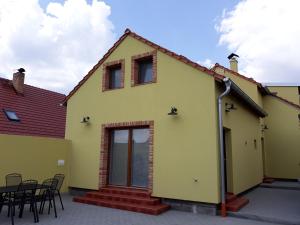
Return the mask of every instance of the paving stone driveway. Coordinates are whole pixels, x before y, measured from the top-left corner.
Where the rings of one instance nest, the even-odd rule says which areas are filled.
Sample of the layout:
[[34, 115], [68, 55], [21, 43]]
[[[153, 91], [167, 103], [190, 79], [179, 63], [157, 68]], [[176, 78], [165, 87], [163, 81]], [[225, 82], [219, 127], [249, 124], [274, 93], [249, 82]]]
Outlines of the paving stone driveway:
[[[300, 189], [290, 189], [286, 188], [257, 188], [251, 191], [244, 196], [250, 200], [249, 204], [244, 207], [238, 212], [232, 214], [239, 217], [254, 219], [262, 221], [266, 221], [280, 224], [295, 225], [300, 225]], [[293, 185], [293, 187], [298, 184], [297, 183]], [[288, 184], [283, 184], [286, 186]]]
[[[63, 212], [58, 205], [58, 218], [54, 218], [53, 212], [50, 214], [41, 215], [39, 224], [46, 225], [120, 225], [193, 225], [258, 225], [267, 225], [273, 223], [266, 223], [244, 219], [234, 218], [226, 217], [228, 218], [223, 218], [216, 216], [210, 216], [172, 210], [158, 216], [154, 216], [108, 208], [76, 203], [71, 202], [71, 196], [65, 195], [63, 198], [65, 205], [65, 209]], [[20, 219], [18, 218], [15, 219], [15, 225], [33, 225], [33, 218], [32, 214], [28, 212], [28, 208], [24, 213], [24, 217]], [[6, 216], [6, 209], [5, 207], [0, 215], [0, 225], [11, 225], [10, 220]]]

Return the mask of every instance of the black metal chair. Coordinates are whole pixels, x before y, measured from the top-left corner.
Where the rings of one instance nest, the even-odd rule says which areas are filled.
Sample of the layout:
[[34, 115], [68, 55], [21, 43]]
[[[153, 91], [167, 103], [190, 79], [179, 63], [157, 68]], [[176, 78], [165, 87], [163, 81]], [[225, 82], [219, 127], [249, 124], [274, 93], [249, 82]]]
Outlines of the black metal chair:
[[57, 193], [59, 197], [62, 208], [63, 211], [64, 209], [64, 208], [60, 192], [61, 187], [62, 187], [65, 176], [64, 174], [56, 174], [54, 177], [54, 179], [57, 179], [58, 181], [57, 187], [55, 191], [55, 193]]
[[2, 212], [2, 208], [5, 201], [5, 194], [0, 194], [0, 214]]
[[38, 182], [39, 181], [33, 180], [25, 180], [20, 183], [16, 192], [12, 195], [10, 197], [7, 201], [8, 207], [8, 214], [11, 218], [11, 221], [12, 225], [14, 225], [15, 207], [15, 206], [19, 206], [20, 208], [19, 214], [19, 218], [21, 218], [23, 214], [24, 206], [27, 204], [29, 204], [34, 216], [34, 222], [38, 222], [39, 220], [37, 211], [37, 207], [35, 199], [35, 195]]
[[12, 186], [19, 185], [22, 181], [22, 175], [18, 173], [10, 173], [12, 174], [7, 174], [5, 177], [6, 182], [6, 186]]
[[[6, 187], [11, 186], [18, 186], [22, 181], [22, 175], [18, 173], [10, 173], [5, 176], [6, 186]], [[5, 205], [6, 201], [7, 203], [9, 199], [12, 198], [14, 193], [7, 193], [0, 196], [0, 213], [1, 213], [3, 205]], [[8, 212], [8, 215], [6, 216], [9, 216], [9, 208]]]
[[42, 188], [41, 188], [39, 193], [36, 197], [36, 201], [41, 203], [40, 204], [39, 213], [42, 214], [44, 209], [45, 203], [47, 201], [49, 202], [48, 209], [48, 214], [50, 214], [50, 209], [53, 205], [55, 216], [56, 218], [57, 216], [56, 206], [55, 199], [55, 192], [57, 188], [58, 182], [58, 180], [54, 178], [50, 178], [45, 180], [44, 180], [42, 184]]

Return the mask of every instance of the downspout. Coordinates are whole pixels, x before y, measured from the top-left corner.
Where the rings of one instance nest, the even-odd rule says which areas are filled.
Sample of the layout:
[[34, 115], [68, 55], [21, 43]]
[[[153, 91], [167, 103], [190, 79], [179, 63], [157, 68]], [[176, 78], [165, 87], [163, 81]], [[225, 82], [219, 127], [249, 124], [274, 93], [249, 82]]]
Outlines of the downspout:
[[226, 89], [218, 98], [218, 115], [219, 135], [219, 140], [220, 154], [220, 158], [221, 186], [221, 215], [222, 217], [226, 217], [226, 206], [225, 179], [224, 157], [224, 151], [223, 132], [223, 128], [222, 109], [222, 98], [227, 95], [229, 94], [231, 87], [231, 82], [229, 78], [227, 77], [223, 79], [224, 83], [225, 83]]

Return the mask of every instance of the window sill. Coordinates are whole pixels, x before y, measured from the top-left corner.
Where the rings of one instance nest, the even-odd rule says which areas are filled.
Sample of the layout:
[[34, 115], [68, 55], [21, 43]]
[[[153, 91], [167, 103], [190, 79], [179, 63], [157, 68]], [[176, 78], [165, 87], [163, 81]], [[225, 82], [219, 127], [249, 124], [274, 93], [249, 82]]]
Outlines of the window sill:
[[131, 85], [131, 87], [140, 86], [142, 86], [156, 83], [156, 81], [150, 81], [152, 82], [142, 83], [136, 83]]
[[112, 91], [117, 90], [123, 89], [125, 87], [118, 87], [120, 88], [107, 89], [102, 90], [102, 92]]

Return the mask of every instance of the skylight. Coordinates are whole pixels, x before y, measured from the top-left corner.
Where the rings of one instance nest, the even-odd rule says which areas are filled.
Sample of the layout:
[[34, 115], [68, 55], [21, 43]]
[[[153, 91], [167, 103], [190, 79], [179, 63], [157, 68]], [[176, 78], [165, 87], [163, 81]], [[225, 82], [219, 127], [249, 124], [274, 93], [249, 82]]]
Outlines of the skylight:
[[19, 117], [17, 116], [16, 112], [9, 110], [5, 110], [4, 108], [4, 112], [7, 118], [11, 121], [20, 121]]

